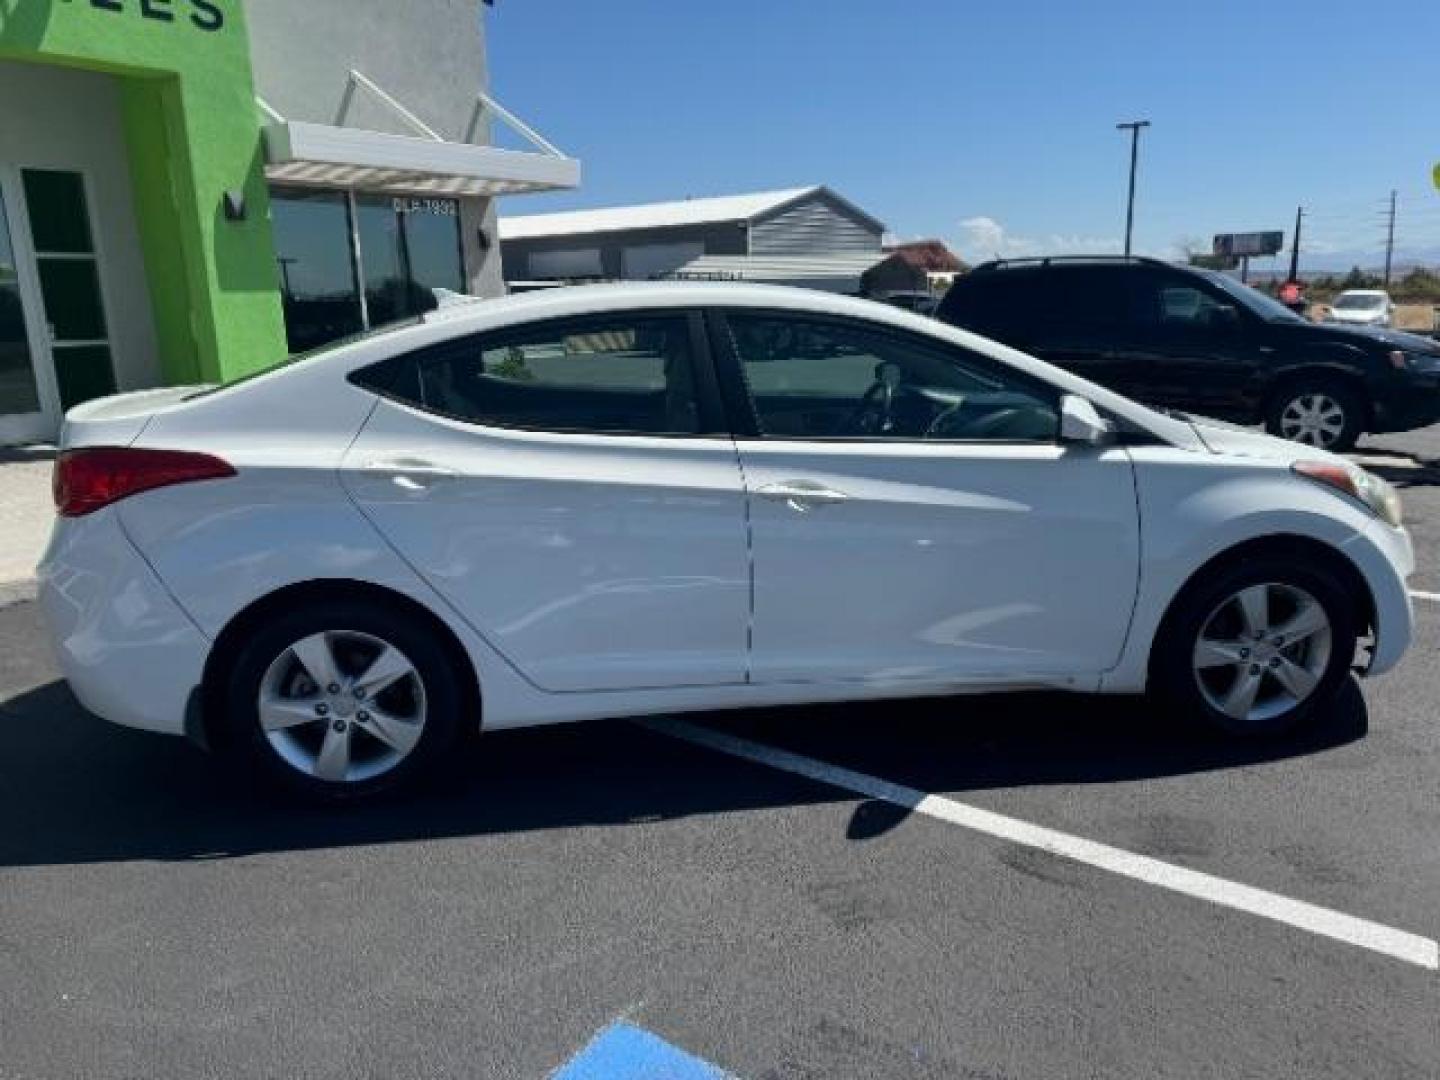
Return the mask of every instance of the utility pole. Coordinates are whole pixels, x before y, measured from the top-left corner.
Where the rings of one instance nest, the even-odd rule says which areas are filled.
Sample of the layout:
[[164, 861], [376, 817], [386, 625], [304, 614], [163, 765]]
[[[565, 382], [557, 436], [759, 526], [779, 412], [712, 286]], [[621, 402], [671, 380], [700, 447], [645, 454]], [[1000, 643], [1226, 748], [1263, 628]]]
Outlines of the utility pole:
[[1288, 281], [1298, 283], [1299, 256], [1300, 254], [1303, 218], [1305, 213], [1303, 206], [1297, 209]]
[[1393, 189], [1390, 197], [1384, 278], [1384, 284], [1388, 288], [1391, 282], [1397, 203], [1397, 192]]
[[1152, 125], [1148, 120], [1117, 123], [1117, 130], [1127, 130], [1131, 132], [1131, 151], [1124, 254], [1127, 259], [1131, 256], [1132, 246], [1139, 139], [1141, 130]]

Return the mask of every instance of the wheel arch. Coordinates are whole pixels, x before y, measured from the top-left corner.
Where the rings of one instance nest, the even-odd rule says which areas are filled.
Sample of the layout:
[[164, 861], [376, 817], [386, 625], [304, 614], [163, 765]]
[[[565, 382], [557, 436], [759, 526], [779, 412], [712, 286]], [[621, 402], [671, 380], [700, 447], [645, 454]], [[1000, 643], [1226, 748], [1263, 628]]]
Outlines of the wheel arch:
[[1321, 540], [1297, 534], [1279, 533], [1247, 540], [1218, 552], [1190, 574], [1171, 599], [1150, 641], [1146, 667], [1147, 675], [1153, 678], [1156, 657], [1187, 597], [1209, 577], [1230, 567], [1258, 557], [1273, 556], [1305, 560], [1324, 565], [1343, 581], [1346, 593], [1354, 600], [1356, 624], [1363, 636], [1373, 634], [1377, 627], [1377, 605], [1369, 584], [1361, 570], [1343, 551]]
[[221, 711], [220, 695], [229, 667], [238, 653], [238, 645], [252, 629], [276, 613], [304, 605], [330, 601], [359, 599], [400, 610], [430, 628], [447, 654], [459, 677], [466, 702], [478, 720], [470, 727], [477, 733], [483, 722], [483, 700], [475, 664], [460, 640], [443, 619], [414, 599], [387, 587], [368, 582], [349, 579], [317, 579], [286, 585], [256, 600], [233, 616], [216, 637], [205, 664], [200, 691], [199, 733], [208, 746], [218, 746], [225, 733], [218, 721]]

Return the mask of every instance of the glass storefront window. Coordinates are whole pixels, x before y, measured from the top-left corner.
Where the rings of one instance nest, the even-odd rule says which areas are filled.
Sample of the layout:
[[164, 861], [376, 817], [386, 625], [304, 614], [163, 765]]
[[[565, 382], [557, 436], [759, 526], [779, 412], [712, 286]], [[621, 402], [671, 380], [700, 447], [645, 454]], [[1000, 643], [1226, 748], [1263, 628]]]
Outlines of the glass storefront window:
[[3, 191], [0, 191], [0, 415], [38, 413], [41, 407], [34, 375], [20, 288], [16, 255], [11, 241]]
[[50, 333], [50, 351], [62, 408], [67, 410], [83, 402], [115, 393], [117, 389], [103, 298], [99, 260], [94, 247], [84, 177], [77, 172], [27, 169], [21, 173], [44, 310]]
[[283, 191], [272, 196], [272, 219], [289, 347], [292, 353], [306, 351], [365, 328], [356, 282], [348, 198], [343, 192]]
[[410, 318], [436, 307], [433, 289], [464, 290], [458, 204], [454, 200], [288, 190], [273, 193], [274, 225], [291, 352], [307, 350], [358, 331]]

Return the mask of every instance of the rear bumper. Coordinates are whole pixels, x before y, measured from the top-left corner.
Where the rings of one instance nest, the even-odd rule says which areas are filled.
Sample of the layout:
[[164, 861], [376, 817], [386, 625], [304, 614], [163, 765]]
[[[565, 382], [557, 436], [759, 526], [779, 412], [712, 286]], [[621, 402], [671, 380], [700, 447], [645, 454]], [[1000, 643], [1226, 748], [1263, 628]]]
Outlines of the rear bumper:
[[91, 712], [118, 725], [178, 736], [186, 732], [187, 703], [200, 683], [211, 644], [181, 610], [123, 532], [113, 508], [82, 518], [59, 522], [39, 569], [39, 600], [58, 662], [77, 699]]

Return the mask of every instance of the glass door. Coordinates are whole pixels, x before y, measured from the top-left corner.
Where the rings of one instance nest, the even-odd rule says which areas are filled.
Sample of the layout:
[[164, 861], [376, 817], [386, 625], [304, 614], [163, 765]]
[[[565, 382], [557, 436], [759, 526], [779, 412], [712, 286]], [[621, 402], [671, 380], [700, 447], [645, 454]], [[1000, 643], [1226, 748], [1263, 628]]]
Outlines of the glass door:
[[26, 169], [21, 174], [40, 291], [47, 323], [49, 348], [62, 410], [117, 392], [101, 285], [99, 259], [94, 241], [83, 175], [69, 171]]
[[11, 209], [15, 204], [15, 186], [11, 176], [0, 167], [0, 445], [37, 441], [53, 436], [54, 418], [47, 414], [38, 374], [39, 353], [34, 343], [36, 339], [35, 305], [26, 298], [32, 294], [26, 285], [29, 270], [20, 257], [16, 231], [11, 228]]

